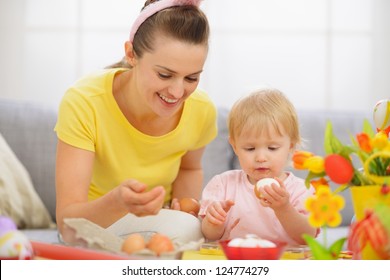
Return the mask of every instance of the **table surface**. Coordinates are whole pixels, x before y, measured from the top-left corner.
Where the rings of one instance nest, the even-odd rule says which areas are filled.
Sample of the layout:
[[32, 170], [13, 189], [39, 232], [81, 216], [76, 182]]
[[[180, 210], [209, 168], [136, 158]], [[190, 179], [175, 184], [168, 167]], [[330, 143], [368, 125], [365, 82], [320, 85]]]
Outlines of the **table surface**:
[[[89, 249], [77, 247], [67, 246], [59, 244], [51, 244], [35, 241], [31, 241], [34, 252], [35, 259], [73, 260], [118, 260], [143, 259], [134, 255], [132, 256], [124, 254], [118, 254], [105, 251]], [[190, 250], [184, 251], [181, 255], [181, 260], [227, 260], [221, 248], [216, 244], [205, 243], [199, 250]], [[280, 260], [307, 260], [311, 259], [311, 254], [309, 248], [306, 246], [300, 246], [296, 247], [287, 247]], [[340, 255], [340, 259], [351, 259], [352, 255], [348, 252], [342, 252]]]

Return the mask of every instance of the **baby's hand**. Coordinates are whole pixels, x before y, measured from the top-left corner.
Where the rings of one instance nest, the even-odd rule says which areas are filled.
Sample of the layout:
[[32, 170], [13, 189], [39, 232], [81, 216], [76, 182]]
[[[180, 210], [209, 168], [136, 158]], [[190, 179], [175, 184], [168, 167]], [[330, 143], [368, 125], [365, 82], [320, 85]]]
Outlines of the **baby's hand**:
[[268, 207], [269, 207], [275, 210], [276, 209], [284, 206], [288, 204], [289, 203], [290, 195], [285, 186], [282, 180], [275, 178], [279, 183], [280, 186], [276, 186], [276, 184], [268, 185], [261, 187], [260, 191], [262, 195], [260, 202], [263, 206]]
[[230, 200], [226, 200], [224, 201], [220, 201], [214, 202], [210, 205], [208, 206], [207, 211], [205, 218], [206, 219], [207, 219], [209, 223], [216, 225], [222, 225], [225, 223], [227, 214], [230, 209], [234, 204], [234, 201]]

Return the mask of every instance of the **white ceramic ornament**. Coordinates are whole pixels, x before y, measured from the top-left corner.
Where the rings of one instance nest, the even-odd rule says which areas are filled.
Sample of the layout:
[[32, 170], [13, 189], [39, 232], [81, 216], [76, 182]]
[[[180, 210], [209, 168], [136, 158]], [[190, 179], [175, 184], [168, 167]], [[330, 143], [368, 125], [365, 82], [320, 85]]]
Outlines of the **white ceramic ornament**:
[[378, 131], [383, 131], [388, 135], [390, 132], [390, 100], [389, 100], [384, 99], [377, 102], [374, 108], [373, 116], [374, 122]]
[[33, 251], [32, 246], [30, 242], [26, 236], [21, 232], [17, 230], [10, 230], [0, 236], [0, 259], [14, 259], [25, 260], [32, 259], [33, 255]]

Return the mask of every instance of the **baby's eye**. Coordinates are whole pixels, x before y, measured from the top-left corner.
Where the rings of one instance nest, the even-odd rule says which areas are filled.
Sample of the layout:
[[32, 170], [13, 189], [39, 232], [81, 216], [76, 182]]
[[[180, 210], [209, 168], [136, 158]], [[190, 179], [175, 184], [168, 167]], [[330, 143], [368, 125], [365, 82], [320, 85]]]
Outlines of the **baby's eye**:
[[275, 151], [279, 148], [277, 147], [269, 147], [268, 149], [271, 151]]
[[245, 147], [244, 150], [249, 151], [253, 151], [256, 149], [253, 147]]

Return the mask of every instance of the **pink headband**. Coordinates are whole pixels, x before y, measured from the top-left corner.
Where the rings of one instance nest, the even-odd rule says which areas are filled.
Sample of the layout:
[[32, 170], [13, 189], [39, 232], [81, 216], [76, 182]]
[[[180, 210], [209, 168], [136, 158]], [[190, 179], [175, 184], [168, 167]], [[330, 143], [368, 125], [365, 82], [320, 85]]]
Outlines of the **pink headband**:
[[139, 28], [142, 23], [148, 18], [161, 10], [176, 6], [195, 6], [199, 7], [200, 3], [203, 0], [159, 0], [157, 1], [152, 3], [147, 6], [142, 10], [137, 18], [133, 24], [130, 34], [130, 42], [133, 42], [135, 34]]

